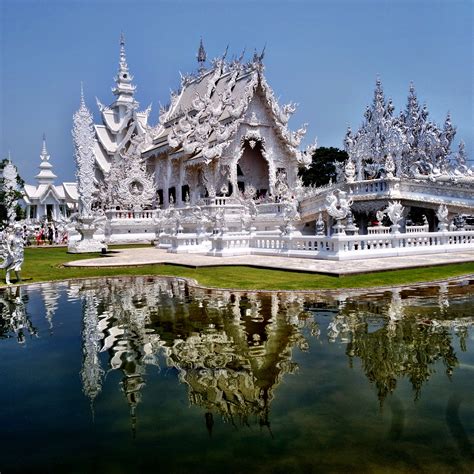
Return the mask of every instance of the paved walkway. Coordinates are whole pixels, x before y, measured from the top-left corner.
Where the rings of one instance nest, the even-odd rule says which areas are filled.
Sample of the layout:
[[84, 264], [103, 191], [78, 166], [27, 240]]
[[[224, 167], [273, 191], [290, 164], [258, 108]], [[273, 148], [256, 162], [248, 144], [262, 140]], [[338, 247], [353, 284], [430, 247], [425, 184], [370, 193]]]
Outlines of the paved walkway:
[[195, 268], [202, 267], [232, 265], [236, 265], [316, 273], [332, 275], [345, 275], [365, 273], [383, 270], [389, 270], [422, 267], [474, 261], [474, 250], [455, 253], [432, 254], [402, 257], [389, 257], [348, 261], [333, 261], [287, 257], [250, 255], [229, 257], [216, 257], [197, 254], [174, 254], [168, 253], [164, 250], [151, 247], [149, 248], [141, 248], [117, 250], [105, 257], [83, 260], [67, 263], [66, 266], [86, 267], [131, 266], [153, 264], [170, 264], [186, 266]]

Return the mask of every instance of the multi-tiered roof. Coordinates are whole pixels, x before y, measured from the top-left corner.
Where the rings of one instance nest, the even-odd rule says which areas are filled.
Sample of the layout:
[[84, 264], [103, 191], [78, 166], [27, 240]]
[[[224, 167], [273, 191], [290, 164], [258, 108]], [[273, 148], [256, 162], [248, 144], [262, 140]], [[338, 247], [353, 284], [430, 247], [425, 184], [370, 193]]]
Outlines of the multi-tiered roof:
[[254, 55], [251, 61], [245, 62], [241, 58], [228, 62], [224, 56], [213, 61], [212, 67], [205, 69], [204, 64], [206, 56], [201, 42], [198, 54], [199, 69], [198, 74], [182, 76], [181, 87], [178, 92], [172, 94], [170, 107], [161, 110], [160, 121], [152, 136], [153, 143], [145, 151], [146, 156], [157, 155], [165, 153], [172, 157], [180, 157], [185, 156], [187, 161], [195, 163], [207, 163], [216, 158], [220, 158], [235, 135], [240, 124], [251, 122], [251, 118], [246, 115], [250, 103], [256, 94], [260, 95], [265, 106], [272, 119], [272, 123], [267, 124], [273, 128], [287, 153], [302, 164], [308, 164], [311, 159], [310, 153], [300, 152], [299, 146], [306, 132], [305, 125], [294, 133], [288, 129], [288, 121], [296, 109], [295, 103], [280, 106], [264, 76], [263, 53]]
[[116, 97], [115, 101], [108, 107], [104, 105], [97, 99], [97, 104], [101, 114], [102, 124], [94, 125], [97, 140], [94, 147], [94, 153], [97, 165], [103, 173], [109, 172], [113, 159], [118, 157], [125, 152], [129, 145], [131, 137], [135, 135], [140, 136], [146, 133], [148, 117], [151, 110], [151, 105], [144, 111], [138, 111], [139, 104], [134, 97], [136, 86], [132, 84], [133, 79], [126, 60], [125, 41], [122, 34], [120, 42], [120, 52], [119, 69], [115, 78], [115, 85], [111, 90]]
[[40, 171], [35, 177], [38, 185], [24, 184], [24, 200], [28, 205], [43, 204], [49, 196], [59, 204], [66, 204], [72, 208], [78, 200], [77, 186], [75, 182], [64, 182], [59, 185], [54, 184], [57, 177], [53, 171], [53, 166], [50, 160], [50, 155], [48, 152], [46, 142], [46, 137], [43, 133], [42, 149], [40, 156]]

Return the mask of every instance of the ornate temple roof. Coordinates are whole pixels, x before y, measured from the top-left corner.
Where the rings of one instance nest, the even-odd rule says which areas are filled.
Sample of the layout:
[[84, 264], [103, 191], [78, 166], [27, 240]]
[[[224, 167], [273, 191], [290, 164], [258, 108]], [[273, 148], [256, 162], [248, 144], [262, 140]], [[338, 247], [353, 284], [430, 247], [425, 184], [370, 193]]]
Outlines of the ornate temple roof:
[[[220, 157], [237, 131], [239, 125], [250, 119], [246, 115], [250, 102], [256, 94], [260, 95], [273, 121], [271, 125], [275, 130], [282, 143], [293, 156], [300, 162], [307, 160], [306, 154], [300, 152], [298, 148], [306, 132], [305, 126], [292, 133], [287, 126], [289, 119], [296, 109], [295, 104], [290, 103], [281, 108], [264, 76], [263, 53], [259, 55], [255, 54], [251, 61], [244, 63], [241, 59], [227, 62], [224, 56], [214, 61], [210, 69], [204, 69], [201, 60], [198, 74], [182, 76], [180, 92], [172, 93], [170, 106], [161, 112], [159, 125], [154, 129], [152, 137], [153, 142], [144, 152], [144, 157], [165, 152], [175, 155], [179, 153], [187, 155], [188, 160], [208, 162], [214, 158]], [[204, 57], [201, 51], [202, 43], [198, 59]]]
[[148, 129], [147, 121], [151, 110], [151, 105], [145, 111], [138, 111], [139, 104], [134, 97], [136, 86], [132, 84], [133, 78], [129, 70], [126, 58], [124, 37], [122, 33], [120, 41], [120, 51], [119, 68], [115, 80], [115, 86], [111, 89], [116, 98], [110, 106], [106, 106], [96, 99], [97, 105], [101, 113], [102, 124], [94, 124], [95, 133], [97, 141], [94, 147], [94, 153], [98, 167], [105, 173], [109, 172], [111, 159], [115, 155], [120, 154], [129, 143], [132, 135], [143, 135]]
[[43, 139], [42, 150], [40, 156], [41, 162], [39, 167], [41, 171], [36, 175], [37, 185], [25, 184], [23, 188], [24, 194], [23, 200], [28, 204], [41, 204], [45, 202], [47, 198], [51, 196], [52, 198], [60, 203], [64, 202], [71, 203], [76, 203], [78, 198], [77, 189], [77, 184], [74, 182], [64, 182], [55, 186], [54, 181], [57, 176], [52, 172], [53, 166], [50, 162], [50, 155], [47, 150], [46, 143], [46, 138], [43, 134]]

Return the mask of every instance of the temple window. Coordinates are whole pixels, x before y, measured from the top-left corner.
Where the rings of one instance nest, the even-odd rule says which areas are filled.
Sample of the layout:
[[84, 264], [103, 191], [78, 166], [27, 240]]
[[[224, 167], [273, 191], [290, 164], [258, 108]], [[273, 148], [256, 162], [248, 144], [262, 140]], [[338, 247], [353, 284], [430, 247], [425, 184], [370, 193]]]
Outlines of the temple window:
[[189, 185], [186, 184], [181, 187], [181, 198], [183, 202], [185, 202], [187, 198], [186, 196], [190, 197], [190, 192]]
[[159, 201], [160, 204], [163, 204], [163, 191], [162, 189], [158, 189], [157, 194]]
[[174, 187], [172, 187], [168, 189], [168, 198], [170, 203], [171, 201], [172, 199], [175, 204], [176, 202], [176, 188]]

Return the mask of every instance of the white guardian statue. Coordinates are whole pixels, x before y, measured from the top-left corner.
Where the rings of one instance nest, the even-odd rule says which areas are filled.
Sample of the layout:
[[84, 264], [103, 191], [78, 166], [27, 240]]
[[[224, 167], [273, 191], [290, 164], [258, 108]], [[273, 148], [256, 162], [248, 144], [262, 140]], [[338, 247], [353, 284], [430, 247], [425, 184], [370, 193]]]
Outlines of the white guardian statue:
[[392, 223], [391, 229], [393, 233], [398, 233], [400, 226], [399, 222], [402, 220], [403, 216], [404, 207], [401, 205], [400, 201], [394, 201], [389, 203], [385, 212], [385, 213], [389, 218]]
[[6, 284], [11, 285], [10, 276], [11, 271], [15, 271], [18, 283], [22, 280], [20, 275], [21, 269], [24, 259], [24, 243], [22, 227], [19, 223], [13, 225], [13, 231], [6, 231], [6, 235], [2, 240], [2, 245], [0, 248], [0, 255], [3, 259], [3, 262], [0, 267], [6, 270]]

